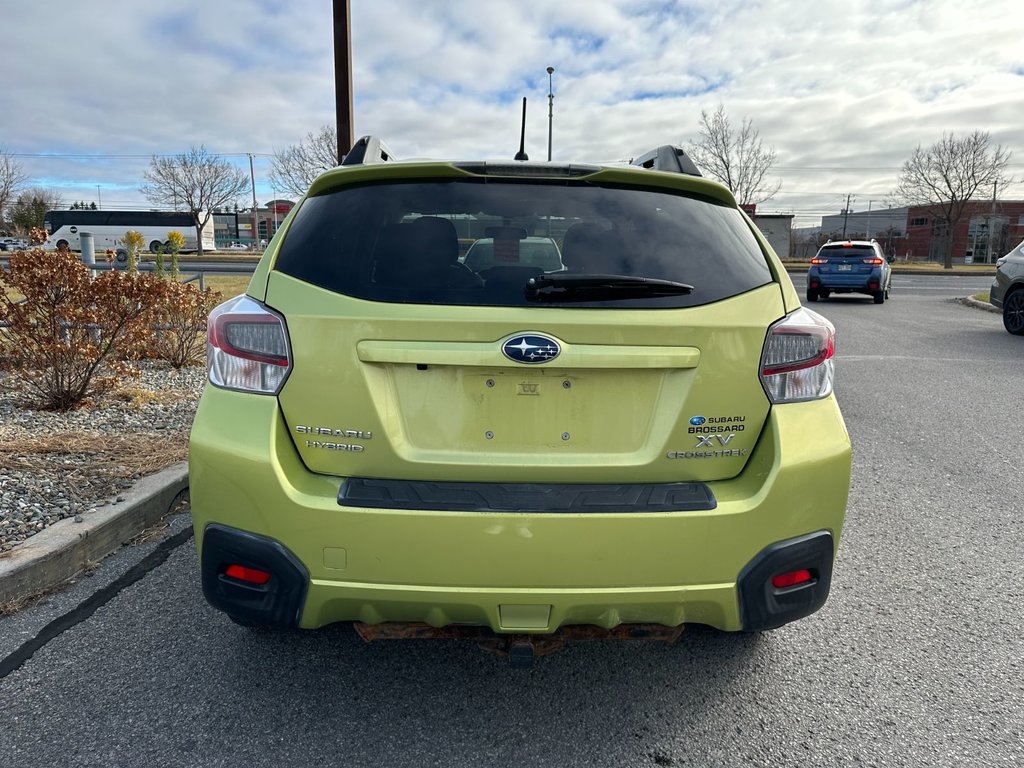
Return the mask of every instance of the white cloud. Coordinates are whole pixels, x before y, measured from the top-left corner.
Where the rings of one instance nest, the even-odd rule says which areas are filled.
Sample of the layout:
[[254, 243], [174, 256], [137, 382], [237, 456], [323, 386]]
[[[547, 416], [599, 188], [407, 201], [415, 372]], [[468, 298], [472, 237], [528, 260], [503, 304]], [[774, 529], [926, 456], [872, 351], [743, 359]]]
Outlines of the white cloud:
[[[752, 118], [765, 142], [776, 146], [783, 190], [768, 207], [803, 212], [837, 210], [850, 192], [862, 208], [894, 187], [900, 165], [917, 144], [930, 144], [947, 131], [989, 130], [994, 140], [1016, 150], [1015, 175], [1024, 177], [1024, 17], [1015, 0], [843, 1], [775, 1], [499, 0], [351, 0], [356, 133], [379, 133], [400, 156], [512, 157], [518, 145], [520, 97], [529, 97], [528, 152], [537, 160], [547, 153], [547, 66], [555, 66], [554, 158], [618, 161], [662, 143], [683, 143], [695, 135], [700, 112], [723, 104], [733, 119]], [[333, 22], [327, 0], [296, 0], [288, 4], [234, 0], [137, 3], [129, 0], [8, 0], [5, 4], [5, 87], [0, 94], [1, 144], [16, 154], [33, 178], [61, 189], [66, 199], [93, 199], [97, 183], [108, 189], [104, 203], [143, 201], [136, 188], [149, 155], [179, 152], [196, 143], [248, 165], [247, 153], [256, 153], [260, 195], [266, 196], [267, 155], [334, 121]], [[98, 156], [92, 160], [30, 157], [41, 154]]]

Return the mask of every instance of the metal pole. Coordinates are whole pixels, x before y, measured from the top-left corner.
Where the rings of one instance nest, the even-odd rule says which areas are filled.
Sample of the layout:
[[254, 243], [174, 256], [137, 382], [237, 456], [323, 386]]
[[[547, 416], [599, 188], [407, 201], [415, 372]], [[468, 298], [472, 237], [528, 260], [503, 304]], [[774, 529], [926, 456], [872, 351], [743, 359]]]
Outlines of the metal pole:
[[102, 210], [102, 201], [100, 189], [100, 185], [97, 185], [98, 205], [98, 210]]
[[548, 96], [549, 102], [549, 124], [548, 139], [547, 160], [550, 162], [552, 158], [552, 132], [553, 110], [553, 97], [552, 76], [555, 70], [553, 67], [549, 66], [546, 70], [549, 75], [549, 92]]
[[343, 158], [350, 150], [354, 142], [352, 83], [350, 4], [349, 0], [333, 0], [336, 109], [337, 135], [338, 146], [337, 151], [337, 163], [341, 163]]
[[866, 239], [869, 240], [871, 239], [870, 223], [871, 219], [871, 207], [874, 200], [869, 200], [869, 204], [868, 211], [866, 229]]
[[253, 205], [252, 210], [252, 244], [254, 249], [258, 242], [257, 204], [254, 177], [253, 154], [249, 153]]

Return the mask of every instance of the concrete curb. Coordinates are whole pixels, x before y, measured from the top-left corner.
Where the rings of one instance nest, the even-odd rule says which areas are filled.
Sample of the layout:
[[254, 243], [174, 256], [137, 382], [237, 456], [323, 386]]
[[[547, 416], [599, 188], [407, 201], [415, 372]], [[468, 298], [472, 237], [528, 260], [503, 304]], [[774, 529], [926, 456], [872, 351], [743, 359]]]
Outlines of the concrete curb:
[[0, 559], [0, 605], [20, 601], [52, 588], [73, 577], [89, 564], [100, 560], [167, 515], [188, 488], [187, 462], [179, 462], [153, 475], [141, 478], [123, 495], [124, 501], [111, 503], [108, 507], [82, 515], [83, 521], [78, 523], [72, 518], [63, 519], [32, 536]]
[[977, 309], [999, 314], [1002, 314], [1002, 310], [987, 302], [981, 302], [969, 296], [956, 300], [963, 304]]

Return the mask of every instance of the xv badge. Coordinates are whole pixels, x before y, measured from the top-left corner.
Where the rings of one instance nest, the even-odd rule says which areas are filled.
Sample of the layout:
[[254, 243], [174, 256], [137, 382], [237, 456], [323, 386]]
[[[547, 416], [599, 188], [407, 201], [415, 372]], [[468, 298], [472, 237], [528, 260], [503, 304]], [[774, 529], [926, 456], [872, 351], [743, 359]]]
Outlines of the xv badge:
[[716, 437], [722, 447], [728, 445], [735, 435], [731, 433], [726, 435], [719, 434], [702, 436], [698, 436], [697, 448], [704, 447], [713, 447], [712, 440]]

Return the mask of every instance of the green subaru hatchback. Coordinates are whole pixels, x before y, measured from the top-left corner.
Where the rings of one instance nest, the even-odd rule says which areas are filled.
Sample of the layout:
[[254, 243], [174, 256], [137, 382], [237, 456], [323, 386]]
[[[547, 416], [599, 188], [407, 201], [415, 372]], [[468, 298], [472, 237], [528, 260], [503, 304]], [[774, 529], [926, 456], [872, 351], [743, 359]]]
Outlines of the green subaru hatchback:
[[[269, 245], [246, 291], [210, 314], [207, 384], [194, 421], [189, 452], [192, 508], [204, 593], [211, 604], [242, 624], [316, 628], [337, 621], [418, 634], [463, 629], [496, 637], [639, 631], [698, 623], [730, 632], [778, 627], [815, 611], [826, 601], [852, 473], [850, 440], [833, 393], [834, 326], [802, 305], [780, 261], [725, 187], [701, 177], [682, 150], [665, 146], [628, 166], [516, 162], [384, 162], [364, 138], [341, 166], [319, 176]], [[530, 249], [539, 237], [554, 241], [561, 259], [537, 260]], [[490, 253], [475, 271], [466, 255], [482, 240]]]

